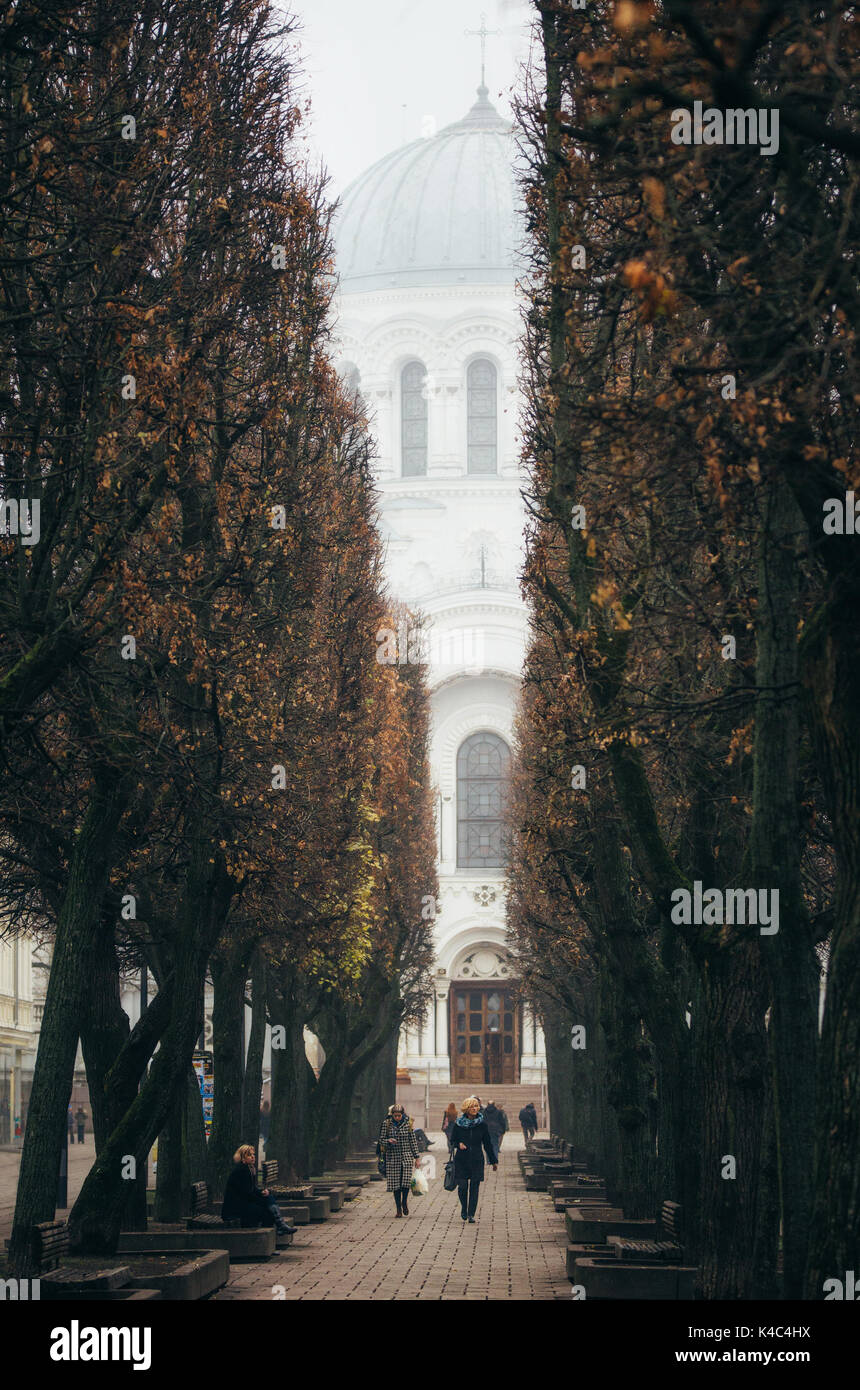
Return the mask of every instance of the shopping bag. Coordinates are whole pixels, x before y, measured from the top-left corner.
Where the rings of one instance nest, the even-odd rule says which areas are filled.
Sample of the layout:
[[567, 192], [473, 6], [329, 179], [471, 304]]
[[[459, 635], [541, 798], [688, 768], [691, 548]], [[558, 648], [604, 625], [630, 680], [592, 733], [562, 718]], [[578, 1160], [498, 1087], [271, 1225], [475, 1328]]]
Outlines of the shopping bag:
[[446, 1191], [454, 1191], [457, 1187], [457, 1183], [454, 1170], [454, 1162], [452, 1160], [445, 1164], [445, 1172], [443, 1182], [443, 1186]]
[[419, 1168], [414, 1170], [411, 1182], [411, 1191], [413, 1195], [418, 1196], [428, 1195], [429, 1189], [429, 1185], [426, 1177], [423, 1171]]

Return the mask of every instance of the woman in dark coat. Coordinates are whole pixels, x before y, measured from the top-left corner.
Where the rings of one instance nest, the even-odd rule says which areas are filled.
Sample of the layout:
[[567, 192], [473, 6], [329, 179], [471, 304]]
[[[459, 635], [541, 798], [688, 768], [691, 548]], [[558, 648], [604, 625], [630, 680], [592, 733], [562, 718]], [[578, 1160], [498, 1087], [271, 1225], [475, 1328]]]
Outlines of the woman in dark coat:
[[234, 1154], [234, 1166], [226, 1184], [221, 1213], [222, 1221], [238, 1219], [243, 1227], [255, 1227], [263, 1225], [275, 1225], [278, 1234], [285, 1234], [297, 1228], [282, 1219], [277, 1205], [266, 1189], [258, 1190], [256, 1180], [256, 1154], [253, 1146], [243, 1144]]
[[408, 1216], [408, 1198], [413, 1169], [418, 1165], [419, 1151], [411, 1120], [404, 1112], [402, 1105], [396, 1103], [390, 1107], [381, 1128], [377, 1148], [380, 1158], [384, 1160], [387, 1190], [394, 1193], [396, 1208], [396, 1217]]
[[441, 1128], [447, 1139], [450, 1149], [453, 1133], [453, 1128], [458, 1118], [455, 1104], [451, 1101], [448, 1105], [444, 1114]]
[[484, 1177], [484, 1152], [493, 1169], [497, 1170], [497, 1160], [491, 1137], [477, 1098], [472, 1095], [463, 1102], [461, 1115], [449, 1133], [454, 1159], [454, 1173], [458, 1186], [462, 1219], [474, 1225], [480, 1185]]

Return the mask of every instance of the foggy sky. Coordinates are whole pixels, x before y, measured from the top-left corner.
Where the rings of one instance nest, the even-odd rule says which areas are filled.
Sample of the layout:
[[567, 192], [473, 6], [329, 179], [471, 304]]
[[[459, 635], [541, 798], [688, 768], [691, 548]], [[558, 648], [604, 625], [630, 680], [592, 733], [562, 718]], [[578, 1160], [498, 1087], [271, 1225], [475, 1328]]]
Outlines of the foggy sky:
[[503, 29], [503, 36], [487, 38], [487, 82], [490, 98], [503, 115], [510, 115], [508, 94], [517, 77], [518, 65], [527, 57], [529, 24], [535, 10], [520, 0], [290, 0], [279, 7], [299, 20], [304, 75], [303, 93], [311, 98], [310, 150], [325, 163], [331, 177], [330, 196], [338, 196], [351, 180], [384, 154], [420, 136], [427, 117], [433, 117], [437, 129], [464, 116], [475, 100], [480, 77], [480, 39], [464, 36], [464, 29], [480, 29], [482, 11], [486, 12], [488, 30]]

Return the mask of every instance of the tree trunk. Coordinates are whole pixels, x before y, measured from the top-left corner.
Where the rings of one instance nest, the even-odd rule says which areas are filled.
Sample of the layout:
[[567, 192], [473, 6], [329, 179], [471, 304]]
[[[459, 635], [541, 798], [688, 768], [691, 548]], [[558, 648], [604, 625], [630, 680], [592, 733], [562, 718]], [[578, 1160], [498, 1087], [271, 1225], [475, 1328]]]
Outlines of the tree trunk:
[[158, 1140], [154, 1217], [157, 1222], [179, 1222], [185, 1214], [186, 1203], [183, 1188], [182, 1135], [184, 1098], [178, 1095]]
[[860, 582], [854, 581], [832, 595], [822, 611], [812, 621], [803, 638], [804, 680], [809, 694], [817, 757], [832, 821], [838, 869], [819, 1070], [813, 1214], [806, 1288], [808, 1298], [823, 1298], [823, 1282], [830, 1277], [845, 1280], [847, 1271], [857, 1269], [860, 1241], [860, 1012], [857, 1002], [860, 997], [860, 741], [857, 734], [857, 712], [860, 707], [860, 631], [857, 620]]
[[221, 1194], [232, 1166], [232, 1158], [240, 1143], [247, 1142], [257, 1146], [259, 1124], [246, 1134], [242, 1129], [242, 1101], [244, 1077], [243, 1036], [245, 996], [250, 946], [245, 942], [214, 953], [210, 965], [214, 995], [212, 1023], [213, 1029], [214, 1096], [213, 1121], [208, 1143], [207, 1174], [211, 1193]]
[[779, 932], [759, 939], [762, 959], [769, 980], [772, 1000], [771, 1029], [777, 1153], [779, 1158], [783, 1253], [783, 1297], [790, 1299], [802, 1298], [812, 1204], [819, 971], [811, 927], [802, 898], [800, 860], [803, 844], [798, 815], [800, 726], [797, 635], [797, 603], [799, 583], [796, 536], [804, 524], [790, 490], [780, 483], [771, 486], [765, 498], [759, 552], [753, 818], [750, 847], [750, 886], [779, 890]]
[[695, 1093], [699, 1098], [701, 1133], [700, 1199], [698, 1228], [701, 1295], [708, 1299], [745, 1299], [752, 1296], [754, 1281], [754, 1240], [757, 1224], [763, 1114], [770, 1085], [765, 1029], [766, 985], [760, 972], [757, 943], [751, 941], [715, 953], [705, 966], [693, 1022], [695, 1045]]
[[607, 1057], [607, 1097], [616, 1117], [620, 1144], [620, 1166], [618, 1180], [620, 1204], [628, 1218], [652, 1219], [657, 1207], [656, 1161], [649, 1101], [653, 1083], [650, 1061], [650, 1048], [645, 1037], [638, 1009], [624, 994], [622, 981], [605, 978], [602, 992], [602, 1017]]
[[[81, 1041], [91, 1105], [96, 1154], [102, 1151], [112, 1131], [135, 1097], [139, 1078], [132, 1072], [126, 1073], [120, 1086], [109, 1086], [108, 1079], [111, 1069], [131, 1035], [129, 1019], [121, 1005], [119, 972], [113, 933], [113, 917], [106, 914], [103, 918], [101, 940], [98, 950], [94, 952], [81, 1030]], [[147, 1221], [147, 1160], [137, 1167], [135, 1178], [124, 1179], [128, 1185], [128, 1199], [123, 1218], [123, 1228], [127, 1230], [145, 1230]]]
[[290, 983], [275, 978], [275, 973], [271, 968], [267, 973], [267, 997], [272, 1028], [283, 1028], [285, 1045], [277, 1047], [272, 1043], [271, 1118], [270, 1136], [267, 1146], [267, 1155], [285, 1166], [289, 1181], [303, 1181], [310, 1173], [320, 1171], [310, 1167], [309, 1130], [309, 1098], [315, 1079], [306, 1055], [304, 1040], [304, 1011]]
[[[752, 1296], [756, 1299], [773, 1300], [778, 1297], [777, 1261], [780, 1229], [779, 1161], [777, 1150], [774, 1096], [772, 1085], [765, 1088], [762, 1127], [761, 1156], [759, 1168], [759, 1191], [757, 1199], [752, 1278]], [[775, 1070], [773, 1062], [773, 1038], [768, 1030], [768, 1051], [771, 1061], [771, 1077]]]
[[252, 1136], [242, 1142], [253, 1142], [257, 1147], [260, 1136], [260, 1116], [266, 1029], [266, 967], [261, 947], [254, 952], [251, 964], [251, 1019], [245, 1064], [242, 1097], [242, 1116], [241, 1131], [243, 1135]]
[[17, 1189], [16, 1205], [9, 1249], [10, 1271], [20, 1278], [31, 1274], [31, 1227], [54, 1217], [61, 1149], [67, 1143], [67, 1117], [80, 1025], [91, 974], [95, 968], [103, 899], [108, 885], [114, 839], [127, 801], [119, 776], [110, 772], [98, 774], [89, 806], [74, 844], [66, 894], [58, 920], [35, 1067]]
[[202, 1025], [202, 995], [208, 957], [225, 924], [233, 887], [221, 860], [211, 861], [210, 840], [202, 824], [193, 847], [177, 934], [176, 954], [169, 998], [169, 1020], [147, 1078], [90, 1171], [69, 1218], [72, 1249], [85, 1253], [114, 1254], [122, 1220], [123, 1196], [118, 1179], [122, 1160], [129, 1154], [141, 1165], [185, 1087], [192, 1056]]

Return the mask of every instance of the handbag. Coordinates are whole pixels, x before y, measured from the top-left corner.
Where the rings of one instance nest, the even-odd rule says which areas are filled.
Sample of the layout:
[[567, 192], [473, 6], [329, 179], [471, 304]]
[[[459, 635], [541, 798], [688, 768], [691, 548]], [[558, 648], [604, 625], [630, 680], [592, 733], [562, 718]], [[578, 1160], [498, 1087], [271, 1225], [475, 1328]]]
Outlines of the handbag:
[[376, 1151], [378, 1172], [383, 1176], [385, 1176], [385, 1162], [383, 1145], [381, 1140], [378, 1140], [376, 1146]]
[[453, 1158], [446, 1163], [445, 1168], [443, 1182], [444, 1190], [451, 1192], [456, 1190], [458, 1184], [455, 1175], [455, 1167]]

